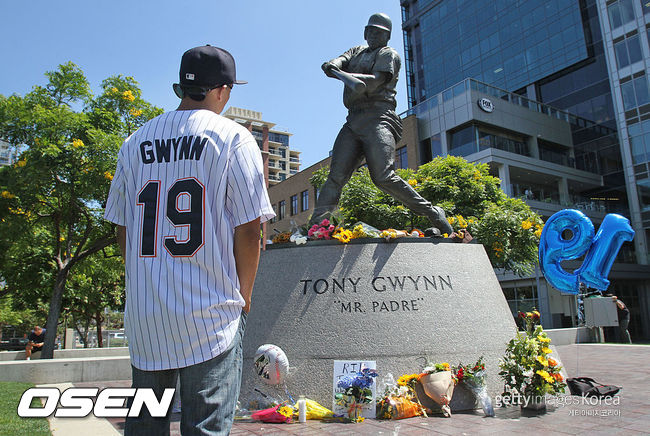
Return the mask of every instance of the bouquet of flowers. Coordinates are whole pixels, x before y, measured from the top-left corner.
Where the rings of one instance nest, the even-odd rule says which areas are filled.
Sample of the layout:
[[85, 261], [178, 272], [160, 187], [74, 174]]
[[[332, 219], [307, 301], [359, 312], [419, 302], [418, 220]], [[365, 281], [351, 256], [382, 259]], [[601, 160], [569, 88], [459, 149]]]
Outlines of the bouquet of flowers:
[[348, 418], [355, 422], [361, 422], [365, 419], [360, 416], [364, 404], [371, 403], [373, 399], [370, 387], [374, 382], [374, 378], [377, 377], [377, 372], [372, 369], [365, 368], [358, 372], [350, 374], [341, 378], [336, 386], [345, 390], [344, 392], [336, 394], [335, 399], [337, 404], [347, 408]]
[[393, 385], [387, 386], [383, 397], [378, 404], [379, 413], [377, 417], [387, 419], [402, 419], [422, 415], [428, 417], [426, 410], [420, 402], [417, 396], [415, 388], [419, 378], [419, 374], [411, 374], [407, 375], [402, 375], [397, 381], [397, 385]]
[[537, 311], [523, 313], [519, 312], [519, 317], [525, 327], [525, 332], [519, 334], [508, 343], [505, 355], [500, 364], [501, 371], [499, 375], [503, 378], [506, 388], [509, 388], [509, 392], [505, 392], [504, 396], [512, 396], [514, 392], [529, 398], [535, 403], [539, 399], [543, 399], [546, 394], [555, 394], [564, 392], [566, 385], [560, 372], [561, 368], [556, 360], [549, 356], [552, 352], [549, 346], [551, 340], [543, 330], [542, 326], [537, 324], [540, 317]]
[[251, 415], [251, 419], [261, 421], [267, 423], [290, 423], [294, 414], [294, 410], [291, 406], [281, 404], [277, 406], [255, 412]]
[[320, 224], [314, 224], [308, 231], [308, 235], [310, 239], [323, 239], [330, 240], [336, 228], [337, 227], [327, 219], [323, 219]]
[[486, 375], [487, 377], [485, 366], [482, 360], [483, 356], [482, 355], [474, 365], [464, 365], [460, 364], [455, 368], [456, 378], [459, 383], [463, 383], [479, 400], [485, 415], [491, 417], [495, 416], [491, 399], [487, 391], [486, 382]]
[[426, 394], [440, 406], [445, 417], [451, 417], [451, 411], [449, 404], [452, 398], [456, 380], [451, 370], [449, 363], [445, 362], [444, 363], [428, 364], [424, 367], [423, 373], [419, 375], [419, 380]]

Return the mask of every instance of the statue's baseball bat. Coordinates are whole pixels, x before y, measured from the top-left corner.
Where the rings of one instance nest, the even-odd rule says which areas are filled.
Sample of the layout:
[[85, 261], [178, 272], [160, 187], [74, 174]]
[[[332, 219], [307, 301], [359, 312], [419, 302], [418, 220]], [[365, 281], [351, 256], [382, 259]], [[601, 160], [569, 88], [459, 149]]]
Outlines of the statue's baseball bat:
[[366, 86], [364, 82], [348, 73], [344, 71], [337, 69], [332, 69], [331, 72], [340, 80], [347, 86], [351, 88], [354, 92], [362, 92]]

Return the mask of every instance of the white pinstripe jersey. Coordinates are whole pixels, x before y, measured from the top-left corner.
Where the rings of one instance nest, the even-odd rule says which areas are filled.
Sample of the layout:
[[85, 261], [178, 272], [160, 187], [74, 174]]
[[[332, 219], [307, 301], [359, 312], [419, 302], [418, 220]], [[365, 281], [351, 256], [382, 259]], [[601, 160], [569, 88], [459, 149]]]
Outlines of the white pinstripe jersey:
[[274, 216], [267, 194], [260, 149], [250, 132], [235, 122], [207, 110], [170, 111], [149, 121], [125, 141], [119, 152], [117, 166], [106, 206], [105, 219], [126, 227], [126, 295], [125, 324], [132, 364], [141, 370], [158, 370], [183, 367], [203, 362], [217, 356], [227, 349], [237, 331], [244, 300], [241, 296], [233, 251], [234, 227], [261, 217], [262, 223]]

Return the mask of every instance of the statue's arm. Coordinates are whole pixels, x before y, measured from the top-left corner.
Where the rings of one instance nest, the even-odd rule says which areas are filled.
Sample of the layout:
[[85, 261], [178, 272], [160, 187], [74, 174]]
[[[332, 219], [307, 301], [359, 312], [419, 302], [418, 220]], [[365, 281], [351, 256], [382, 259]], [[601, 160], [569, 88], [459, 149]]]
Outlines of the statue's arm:
[[328, 77], [335, 78], [339, 78], [332, 72], [335, 70], [341, 70], [345, 71], [348, 64], [351, 58], [355, 53], [359, 51], [359, 47], [353, 47], [341, 55], [322, 64], [321, 68]]
[[352, 73], [348, 73], [352, 76], [362, 81], [366, 86], [366, 91], [372, 91], [376, 89], [383, 84], [388, 82], [391, 77], [389, 73], [383, 72], [376, 72], [372, 74]]

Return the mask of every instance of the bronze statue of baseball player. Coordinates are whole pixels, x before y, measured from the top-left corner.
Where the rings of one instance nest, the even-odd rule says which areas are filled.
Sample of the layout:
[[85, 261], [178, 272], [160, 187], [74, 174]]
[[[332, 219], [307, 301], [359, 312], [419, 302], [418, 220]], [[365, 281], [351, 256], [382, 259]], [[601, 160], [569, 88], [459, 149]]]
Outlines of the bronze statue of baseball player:
[[394, 168], [395, 145], [402, 137], [402, 123], [396, 112], [396, 85], [401, 62], [398, 53], [387, 45], [391, 35], [392, 25], [390, 18], [381, 12], [371, 16], [365, 29], [364, 37], [369, 45], [353, 47], [338, 57], [322, 64], [322, 68], [326, 75], [344, 81], [343, 103], [349, 111], [346, 122], [337, 136], [333, 149], [329, 177], [321, 189], [310, 224], [317, 223], [326, 218], [337, 208], [342, 189], [365, 156], [371, 178], [376, 186], [402, 203], [415, 213], [429, 218], [433, 226], [443, 233], [452, 234], [453, 230], [447, 221], [443, 209], [432, 205], [395, 173]]

